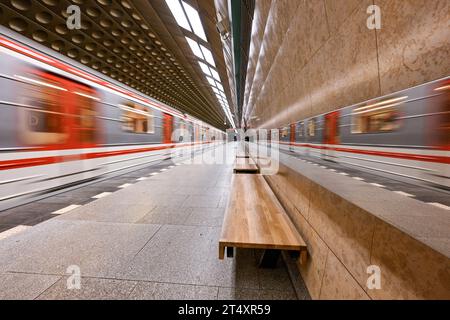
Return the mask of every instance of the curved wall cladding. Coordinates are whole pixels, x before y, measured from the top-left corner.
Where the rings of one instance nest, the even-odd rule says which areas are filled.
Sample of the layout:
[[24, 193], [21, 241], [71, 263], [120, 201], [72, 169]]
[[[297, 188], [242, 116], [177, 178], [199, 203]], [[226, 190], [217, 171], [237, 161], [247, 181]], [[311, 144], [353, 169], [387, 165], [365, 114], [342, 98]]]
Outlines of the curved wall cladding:
[[[109, 0], [8, 0], [0, 2], [0, 24], [26, 36], [31, 39], [108, 76], [181, 111], [186, 112], [219, 128], [223, 128], [223, 113], [215, 111], [221, 107], [212, 105], [175, 56], [168, 48], [144, 17], [134, 6], [132, 1], [122, 0], [113, 1]], [[68, 15], [67, 8], [71, 5], [78, 5], [81, 10], [81, 29], [69, 30], [66, 25]]]
[[[299, 120], [447, 76], [450, 70], [450, 29], [449, 21], [450, 3], [446, 0], [298, 0], [256, 0], [244, 103], [244, 114], [251, 127], [272, 129], [282, 127]], [[278, 174], [266, 178], [308, 244], [309, 259], [306, 266], [300, 266], [301, 274], [313, 298], [358, 299], [449, 299], [449, 259], [414, 238], [327, 190], [304, 175], [310, 168], [300, 170], [289, 165], [289, 160], [282, 156]], [[383, 271], [382, 290], [367, 290], [365, 283], [367, 278], [366, 267], [370, 264], [379, 264]], [[367, 29], [367, 8], [375, 3], [381, 10], [381, 30]]]
[[[447, 0], [428, 1], [424, 0], [301, 0], [297, 1], [283, 0], [256, 0], [256, 4], [244, 102], [244, 110], [251, 127], [264, 128], [277, 128], [307, 117], [319, 114], [446, 76], [450, 70], [450, 42], [450, 26], [448, 20], [450, 4]], [[367, 8], [374, 4], [381, 8], [381, 30], [371, 30], [367, 29]]]
[[[301, 162], [290, 156], [281, 154], [279, 174], [265, 176], [268, 182], [307, 244], [308, 256], [306, 265], [297, 265], [312, 299], [450, 299], [450, 265], [448, 239], [448, 225], [447, 212], [439, 208], [429, 208], [428, 204], [422, 203], [385, 190], [374, 190], [378, 187], [371, 186], [348, 177], [337, 177], [335, 173], [324, 171], [312, 165]], [[378, 266], [380, 271], [380, 289], [370, 288], [366, 284], [373, 271], [367, 272], [369, 266]], [[393, 213], [396, 217], [395, 222], [391, 219]], [[426, 221], [426, 227], [419, 221]], [[369, 192], [372, 196], [366, 197]]]

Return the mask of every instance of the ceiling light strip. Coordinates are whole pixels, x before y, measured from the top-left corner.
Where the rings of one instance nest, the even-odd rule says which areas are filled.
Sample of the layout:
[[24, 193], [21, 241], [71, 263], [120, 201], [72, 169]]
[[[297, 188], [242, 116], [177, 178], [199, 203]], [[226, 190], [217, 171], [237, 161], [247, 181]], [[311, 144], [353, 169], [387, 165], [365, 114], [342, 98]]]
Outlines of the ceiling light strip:
[[184, 10], [179, 0], [165, 0], [165, 1], [168, 6], [178, 25], [187, 30], [192, 32], [192, 29], [187, 18]]

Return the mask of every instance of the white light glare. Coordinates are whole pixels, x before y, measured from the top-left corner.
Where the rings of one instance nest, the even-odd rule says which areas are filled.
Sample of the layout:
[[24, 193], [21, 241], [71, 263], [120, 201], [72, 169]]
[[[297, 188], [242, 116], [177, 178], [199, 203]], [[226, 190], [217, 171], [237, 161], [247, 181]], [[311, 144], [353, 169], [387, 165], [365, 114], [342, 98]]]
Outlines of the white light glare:
[[228, 106], [226, 106], [222, 105], [222, 108], [225, 113], [226, 116], [231, 124], [233, 128], [236, 128], [231, 112]]
[[66, 89], [61, 87], [45, 82], [29, 78], [22, 76], [15, 75], [13, 76], [26, 82], [27, 82], [36, 84], [53, 88], [58, 90], [65, 91], [69, 91]]
[[198, 61], [199, 64], [202, 70], [206, 75], [211, 76], [210, 69], [206, 64], [200, 61]]
[[204, 58], [197, 42], [191, 39], [192, 38], [185, 37], [189, 45], [195, 56], [196, 56], [201, 59], [205, 59]]
[[186, 14], [193, 29], [193, 31], [197, 36], [201, 38], [205, 41], [207, 41], [207, 40], [201, 21], [199, 16], [197, 10], [185, 2], [181, 1], [186, 12]]
[[83, 93], [79, 92], [74, 92], [75, 94], [88, 98], [98, 101], [100, 101], [100, 99], [96, 97]]
[[221, 90], [223, 93], [224, 89], [220, 82], [216, 82], [216, 84], [217, 88]]
[[192, 31], [182, 7], [181, 6], [179, 0], [165, 0], [168, 6], [179, 26], [180, 26], [192, 32]]
[[216, 66], [212, 55], [211, 51], [202, 45], [200, 45], [201, 51], [202, 51], [206, 61], [210, 64], [215, 67]]
[[220, 83], [220, 78], [218, 73], [214, 69], [210, 68], [212, 69], [210, 71], [215, 80], [219, 81]]
[[211, 85], [211, 86], [215, 86], [215, 81], [211, 78], [207, 76], [208, 77], [206, 77], [208, 81]]

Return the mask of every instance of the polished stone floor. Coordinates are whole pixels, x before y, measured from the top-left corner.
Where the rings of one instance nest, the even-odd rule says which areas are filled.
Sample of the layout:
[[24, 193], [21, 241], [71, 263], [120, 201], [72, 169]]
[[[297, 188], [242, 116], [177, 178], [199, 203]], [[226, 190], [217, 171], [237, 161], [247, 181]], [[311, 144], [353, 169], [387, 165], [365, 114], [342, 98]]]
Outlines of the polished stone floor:
[[[101, 190], [95, 189], [101, 196], [93, 201], [83, 202], [83, 190], [72, 196], [79, 206], [65, 213], [52, 215], [50, 219], [40, 223], [33, 223], [26, 229], [0, 240], [0, 299], [304, 299], [309, 297], [305, 289], [295, 292], [282, 259], [276, 269], [261, 269], [257, 267], [260, 252], [249, 250], [238, 250], [234, 259], [218, 260], [218, 239], [229, 190], [232, 172], [232, 164], [180, 164], [149, 173], [138, 172], [134, 183], [121, 188], [112, 187]], [[81, 289], [67, 289], [76, 280], [71, 271], [79, 269], [81, 276]], [[45, 206], [52, 202], [43, 200], [30, 210], [44, 210], [42, 217], [51, 214]], [[21, 211], [16, 210], [19, 220]]]

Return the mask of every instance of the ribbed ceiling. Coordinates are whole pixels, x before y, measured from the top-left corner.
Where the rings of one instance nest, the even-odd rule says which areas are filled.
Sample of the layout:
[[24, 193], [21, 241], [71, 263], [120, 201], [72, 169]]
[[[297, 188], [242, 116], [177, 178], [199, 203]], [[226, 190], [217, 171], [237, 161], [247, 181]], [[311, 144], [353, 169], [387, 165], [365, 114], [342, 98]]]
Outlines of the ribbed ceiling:
[[[5, 26], [81, 63], [181, 111], [196, 117], [220, 129], [228, 127], [224, 125], [225, 115], [202, 74], [197, 62], [193, 58], [184, 36], [187, 31], [183, 31], [177, 26], [166, 5], [164, 0], [143, 1], [119, 0], [115, 1], [111, 0], [5, 0], [0, 3], [0, 24]], [[212, 51], [221, 79], [226, 79], [221, 43], [214, 25], [214, 0], [202, 0], [200, 8], [196, 1], [186, 1], [198, 10], [208, 39], [204, 44]], [[80, 30], [70, 30], [66, 27], [67, 7], [73, 4], [79, 5], [82, 13]], [[226, 94], [229, 98], [229, 88], [227, 83], [222, 81]]]

